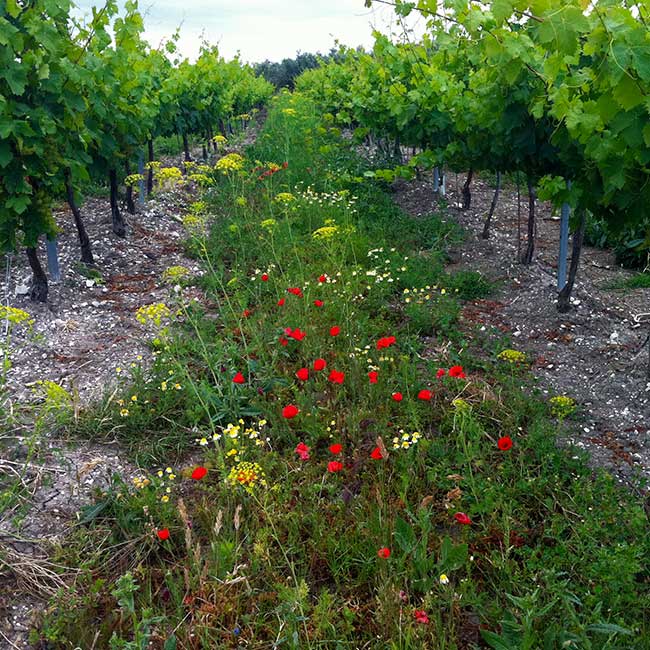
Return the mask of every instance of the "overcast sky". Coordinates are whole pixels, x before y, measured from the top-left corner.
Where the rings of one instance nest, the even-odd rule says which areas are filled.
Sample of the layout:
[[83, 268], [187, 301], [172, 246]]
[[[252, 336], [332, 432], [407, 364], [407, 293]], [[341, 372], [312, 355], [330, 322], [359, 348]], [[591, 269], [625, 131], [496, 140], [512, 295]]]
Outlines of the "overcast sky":
[[[398, 29], [391, 7], [377, 5], [371, 9], [365, 8], [363, 0], [140, 0], [140, 9], [144, 16], [146, 30], [145, 37], [152, 46], [156, 46], [175, 31], [177, 27], [181, 26], [181, 37], [178, 45], [182, 55], [194, 59], [197, 55], [202, 34], [210, 43], [219, 45], [220, 54], [230, 59], [240, 50], [243, 61], [254, 62], [266, 60], [278, 61], [295, 56], [297, 51], [327, 53], [337, 40], [348, 46], [371, 46], [373, 27], [385, 32]], [[102, 0], [76, 0], [81, 13], [88, 12], [93, 5], [102, 5]]]

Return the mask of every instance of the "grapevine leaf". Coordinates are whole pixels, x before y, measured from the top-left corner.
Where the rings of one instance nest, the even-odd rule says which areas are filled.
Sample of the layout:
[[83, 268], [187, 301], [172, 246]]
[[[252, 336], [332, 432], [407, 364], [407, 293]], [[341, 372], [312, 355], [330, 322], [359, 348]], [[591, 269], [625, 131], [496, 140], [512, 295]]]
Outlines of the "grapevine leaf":
[[13, 158], [9, 142], [5, 141], [0, 141], [0, 167], [5, 168]]
[[626, 74], [613, 90], [613, 94], [614, 98], [623, 109], [628, 111], [642, 103], [644, 100], [644, 96], [639, 87], [636, 81]]

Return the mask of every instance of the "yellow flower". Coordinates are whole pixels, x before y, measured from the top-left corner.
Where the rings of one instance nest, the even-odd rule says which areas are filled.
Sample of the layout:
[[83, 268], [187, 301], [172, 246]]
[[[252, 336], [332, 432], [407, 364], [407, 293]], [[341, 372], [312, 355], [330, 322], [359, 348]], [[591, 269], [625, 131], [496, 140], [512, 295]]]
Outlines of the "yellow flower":
[[240, 486], [250, 492], [256, 485], [267, 486], [264, 472], [258, 463], [245, 462], [241, 462], [232, 467], [225, 481], [232, 486]]
[[549, 400], [552, 406], [551, 411], [554, 416], [560, 418], [564, 418], [573, 413], [576, 409], [576, 404], [574, 400], [567, 396], [555, 396]]
[[122, 408], [120, 411], [120, 416], [123, 417], [127, 417], [129, 414], [129, 410], [126, 408]]
[[169, 496], [166, 494], [161, 497], [161, 502], [165, 503], [169, 501]]
[[292, 202], [296, 200], [293, 194], [286, 192], [281, 192], [275, 196], [274, 201], [275, 203], [287, 205]]
[[29, 326], [33, 325], [34, 321], [28, 313], [21, 309], [0, 305], [0, 320], [5, 320], [14, 325], [26, 323]]
[[522, 352], [515, 350], [511, 349], [507, 349], [500, 352], [496, 357], [501, 360], [506, 361], [512, 364], [520, 364], [526, 362], [526, 355]]
[[440, 584], [445, 585], [449, 584], [449, 579], [447, 575], [445, 574], [441, 574], [439, 578], [439, 580]]
[[230, 153], [220, 159], [215, 165], [215, 169], [222, 172], [223, 174], [227, 174], [230, 172], [239, 171], [243, 169], [244, 163], [244, 159], [239, 153]]

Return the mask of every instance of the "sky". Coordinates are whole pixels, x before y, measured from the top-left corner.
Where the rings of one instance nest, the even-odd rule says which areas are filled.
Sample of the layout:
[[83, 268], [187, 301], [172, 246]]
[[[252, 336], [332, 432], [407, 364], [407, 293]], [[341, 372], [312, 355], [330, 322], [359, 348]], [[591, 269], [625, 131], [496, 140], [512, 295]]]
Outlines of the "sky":
[[[178, 48], [182, 56], [195, 59], [198, 53], [202, 35], [212, 44], [217, 44], [223, 57], [232, 58], [239, 51], [244, 61], [257, 62], [265, 60], [278, 61], [295, 56], [298, 51], [327, 53], [336, 41], [349, 46], [371, 46], [373, 27], [385, 33], [391, 30], [402, 33], [391, 7], [376, 4], [372, 9], [366, 8], [362, 0], [140, 0], [140, 10], [144, 17], [145, 27], [145, 39], [155, 48], [180, 26], [180, 38]], [[101, 0], [76, 0], [80, 13], [88, 13], [93, 5], [102, 5]], [[421, 19], [413, 18], [411, 22], [416, 29], [421, 28]]]

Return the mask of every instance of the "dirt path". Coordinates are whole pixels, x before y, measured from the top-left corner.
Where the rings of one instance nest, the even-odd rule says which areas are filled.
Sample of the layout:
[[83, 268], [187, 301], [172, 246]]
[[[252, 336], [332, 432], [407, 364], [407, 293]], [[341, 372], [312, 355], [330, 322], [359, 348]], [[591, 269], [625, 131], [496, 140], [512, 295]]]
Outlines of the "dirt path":
[[[574, 398], [581, 408], [578, 422], [566, 441], [588, 451], [594, 465], [607, 468], [622, 482], [634, 482], [635, 476], [650, 479], [650, 384], [646, 382], [647, 350], [641, 349], [648, 332], [646, 327], [634, 327], [633, 315], [650, 310], [650, 289], [613, 290], [612, 285], [628, 277], [630, 272], [617, 267], [611, 253], [588, 247], [584, 251], [574, 293], [575, 303], [571, 313], [559, 314], [555, 308], [559, 238], [559, 221], [551, 219], [550, 205], [537, 202], [538, 225], [535, 259], [529, 268], [517, 263], [517, 205], [516, 188], [508, 187], [503, 191], [496, 211], [491, 239], [480, 239], [484, 219], [492, 199], [493, 189], [481, 178], [474, 180], [471, 209], [458, 210], [461, 198], [455, 187], [461, 188], [466, 177], [451, 174], [447, 184], [448, 217], [459, 223], [467, 233], [466, 240], [448, 270], [469, 269], [479, 271], [500, 285], [495, 299], [471, 303], [464, 310], [464, 318], [510, 333], [515, 348], [529, 352], [534, 360], [534, 373], [545, 396], [563, 394]], [[415, 216], [427, 214], [439, 204], [430, 181], [414, 181], [400, 186], [395, 199], [406, 211]], [[527, 195], [522, 197], [522, 238], [526, 227]]]

